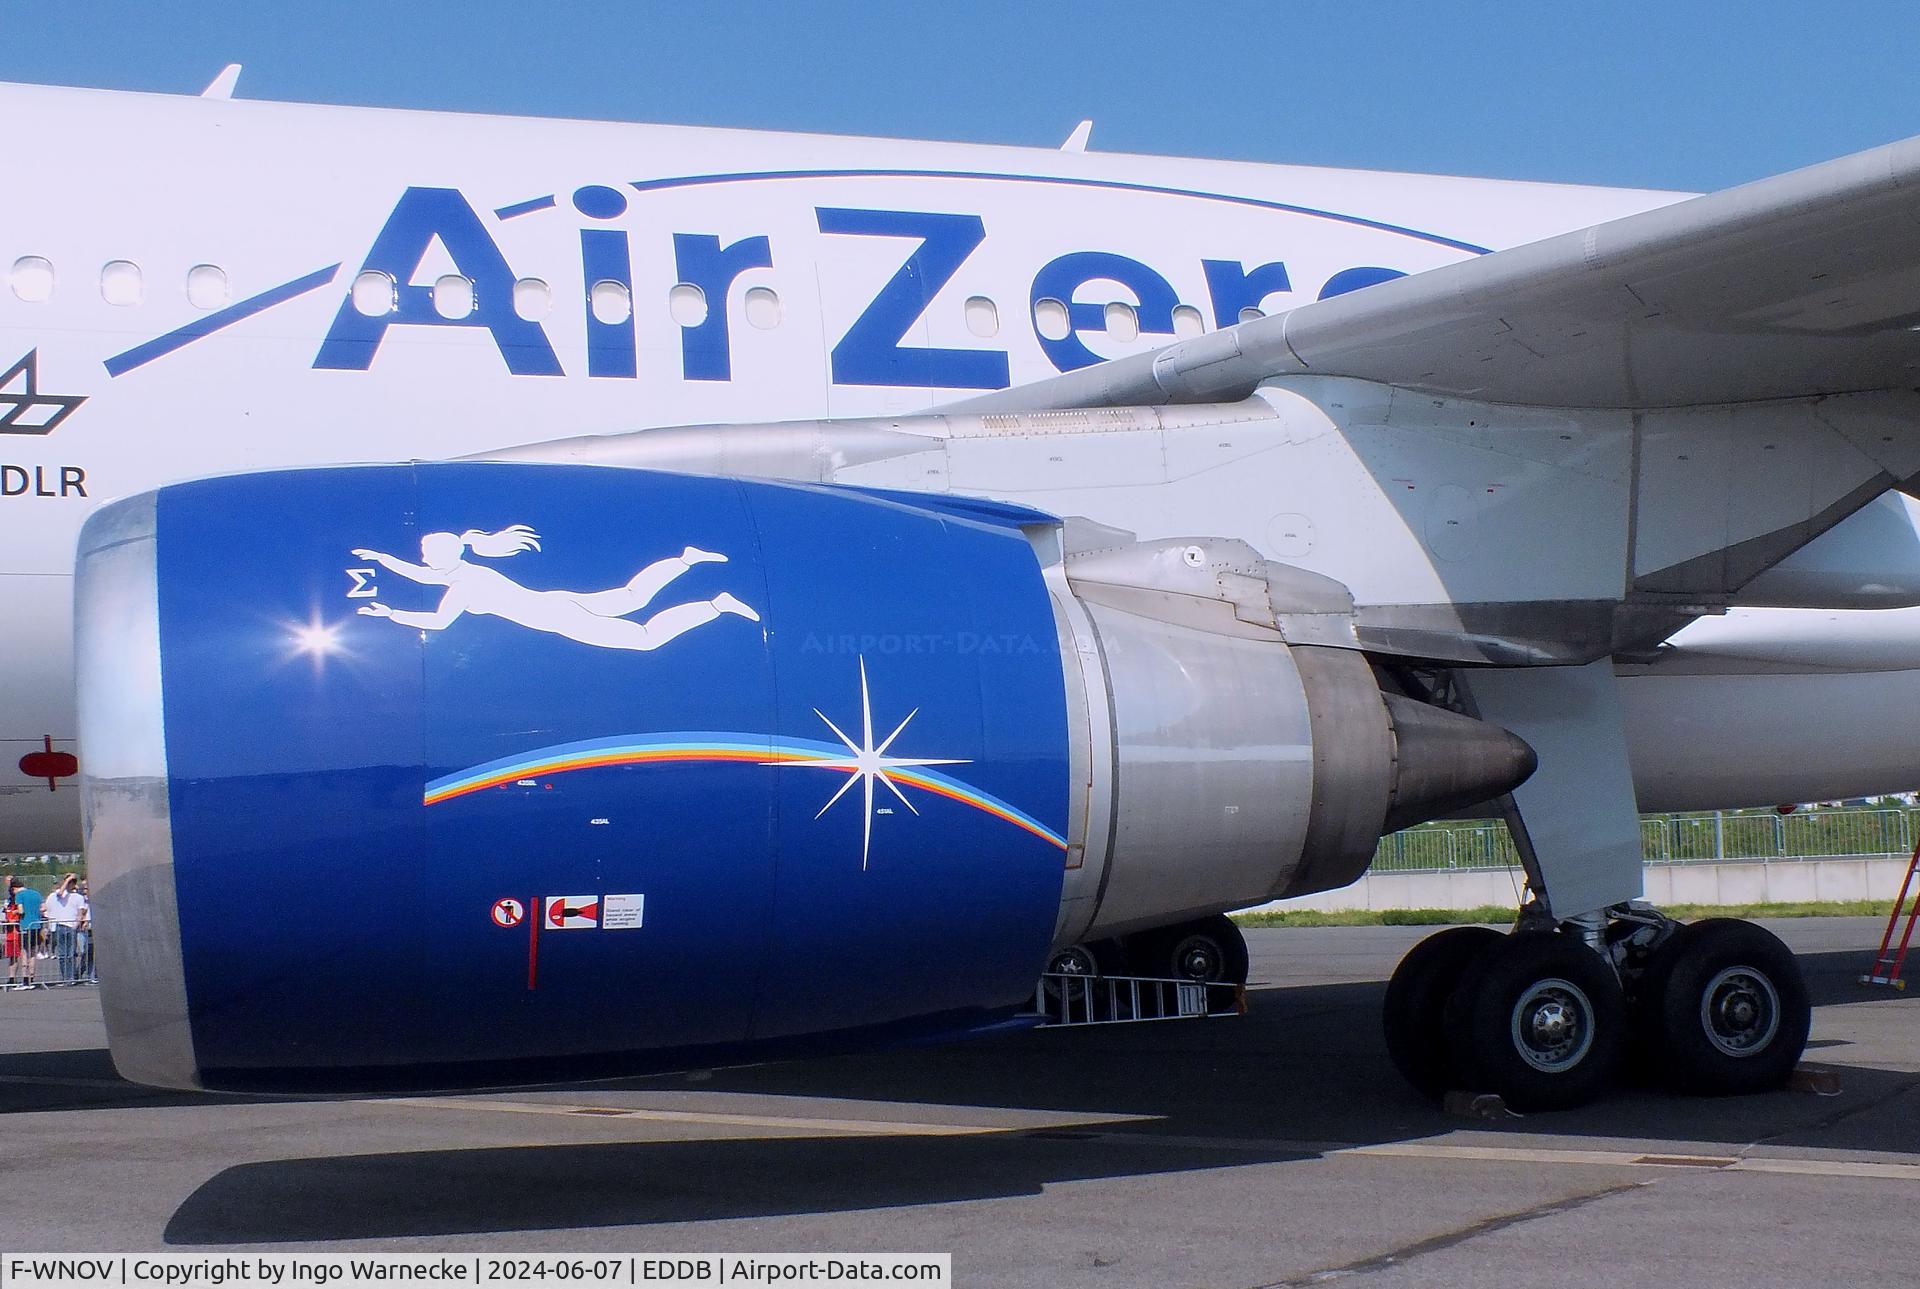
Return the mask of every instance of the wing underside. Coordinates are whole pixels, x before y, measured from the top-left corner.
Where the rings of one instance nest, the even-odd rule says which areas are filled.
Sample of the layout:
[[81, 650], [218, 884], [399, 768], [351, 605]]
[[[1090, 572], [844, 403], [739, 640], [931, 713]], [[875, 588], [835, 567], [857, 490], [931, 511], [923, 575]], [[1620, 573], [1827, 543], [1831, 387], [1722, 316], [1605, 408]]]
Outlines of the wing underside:
[[1242, 397], [1263, 381], [1302, 374], [1348, 376], [1419, 391], [1507, 404], [1563, 407], [1654, 408], [1798, 398], [1914, 386], [1920, 379], [1920, 137], [1389, 282], [1042, 382], [965, 401], [952, 409], [974, 412], [1212, 401]]

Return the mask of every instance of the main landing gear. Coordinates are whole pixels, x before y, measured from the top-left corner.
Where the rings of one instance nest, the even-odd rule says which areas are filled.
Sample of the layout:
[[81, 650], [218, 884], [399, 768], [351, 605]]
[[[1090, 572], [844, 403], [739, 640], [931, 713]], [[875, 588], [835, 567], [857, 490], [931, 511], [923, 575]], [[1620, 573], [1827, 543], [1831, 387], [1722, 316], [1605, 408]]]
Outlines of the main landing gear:
[[[1062, 993], [1077, 1004], [1086, 989], [1081, 977], [1116, 976], [1215, 984], [1245, 985], [1249, 971], [1249, 956], [1244, 937], [1236, 923], [1222, 913], [1133, 935], [1069, 945], [1057, 951], [1049, 963], [1043, 985], [1047, 1001], [1057, 1001]], [[1221, 991], [1212, 1010], [1233, 1009], [1227, 994]]]
[[1123, 956], [1133, 974], [1208, 983], [1246, 984], [1249, 971], [1249, 957], [1245, 940], [1237, 924], [1223, 914], [1219, 914], [1126, 938], [1123, 942]]
[[1388, 985], [1383, 1018], [1390, 1057], [1409, 1082], [1429, 1096], [1451, 1089], [1498, 1093], [1517, 1110], [1563, 1109], [1587, 1103], [1604, 1091], [1628, 1062], [1679, 1092], [1710, 1095], [1763, 1091], [1783, 1085], [1804, 1050], [1812, 1011], [1804, 979], [1790, 951], [1774, 935], [1749, 922], [1722, 918], [1681, 925], [1643, 906], [1627, 904], [1593, 918], [1554, 927], [1526, 924], [1506, 935], [1481, 927], [1451, 928], [1425, 940], [1404, 958]]

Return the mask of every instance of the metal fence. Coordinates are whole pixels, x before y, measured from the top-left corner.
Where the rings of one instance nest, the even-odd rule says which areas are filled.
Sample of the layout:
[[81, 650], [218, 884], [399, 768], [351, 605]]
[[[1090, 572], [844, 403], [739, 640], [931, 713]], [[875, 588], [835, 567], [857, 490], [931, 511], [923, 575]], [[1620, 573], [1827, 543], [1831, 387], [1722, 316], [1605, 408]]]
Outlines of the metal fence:
[[0, 989], [16, 990], [28, 987], [49, 987], [97, 983], [93, 932], [58, 928], [45, 923], [38, 927], [6, 927], [0, 939]]
[[[1643, 855], [1650, 864], [1848, 857], [1904, 857], [1912, 854], [1920, 828], [1920, 808], [1809, 809], [1782, 816], [1775, 812], [1706, 812], [1642, 817], [1641, 826]], [[1421, 871], [1517, 867], [1519, 859], [1506, 825], [1495, 820], [1419, 826], [1383, 838], [1374, 858], [1375, 871]]]

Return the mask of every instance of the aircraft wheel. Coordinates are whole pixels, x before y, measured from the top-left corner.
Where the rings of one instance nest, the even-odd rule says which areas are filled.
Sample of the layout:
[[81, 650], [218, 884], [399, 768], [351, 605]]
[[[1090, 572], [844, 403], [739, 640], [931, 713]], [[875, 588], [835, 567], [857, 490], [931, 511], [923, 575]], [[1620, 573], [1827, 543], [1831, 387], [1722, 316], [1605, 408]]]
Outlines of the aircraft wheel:
[[1502, 933], [1486, 927], [1466, 926], [1449, 928], [1424, 939], [1404, 957], [1388, 983], [1382, 1013], [1388, 1054], [1403, 1077], [1423, 1095], [1437, 1096], [1454, 1084], [1444, 1020], [1446, 1001], [1475, 959], [1503, 938]]
[[1466, 1088], [1496, 1093], [1517, 1110], [1569, 1109], [1591, 1101], [1605, 1089], [1621, 1064], [1626, 1038], [1626, 1007], [1621, 985], [1610, 964], [1577, 938], [1554, 932], [1531, 931], [1512, 934], [1474, 959], [1446, 1005], [1445, 1021], [1453, 1063]]
[[[1116, 940], [1104, 940], [1071, 944], [1056, 951], [1047, 963], [1043, 989], [1049, 1011], [1057, 1013], [1064, 1004], [1077, 1009], [1085, 1006], [1092, 986], [1092, 978], [1119, 974], [1123, 965], [1120, 947]], [[1057, 975], [1072, 979], [1054, 979]]]
[[1655, 1056], [1669, 1084], [1679, 1091], [1705, 1095], [1743, 1094], [1782, 1087], [1803, 1054], [1811, 1021], [1811, 1004], [1803, 975], [1791, 951], [1775, 935], [1748, 921], [1721, 918], [1704, 920], [1682, 927], [1654, 953], [1643, 978], [1640, 1017], [1643, 1046]]
[[1237, 924], [1223, 914], [1219, 914], [1151, 932], [1137, 939], [1129, 955], [1133, 969], [1140, 975], [1165, 978], [1169, 977], [1197, 982], [1245, 984], [1249, 971], [1249, 956], [1244, 937]]

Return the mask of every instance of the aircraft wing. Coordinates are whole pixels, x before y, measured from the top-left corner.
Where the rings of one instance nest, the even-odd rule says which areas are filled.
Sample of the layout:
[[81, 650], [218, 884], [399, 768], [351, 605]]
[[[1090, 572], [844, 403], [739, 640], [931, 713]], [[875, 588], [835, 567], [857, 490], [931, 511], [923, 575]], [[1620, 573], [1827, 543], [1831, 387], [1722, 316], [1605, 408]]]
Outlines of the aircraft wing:
[[973, 412], [1230, 400], [1247, 395], [1261, 380], [1299, 374], [1337, 375], [1492, 402], [1570, 407], [1662, 407], [1799, 397], [1916, 385], [1920, 365], [1920, 137], [1294, 308], [1162, 348], [957, 404], [951, 409]]

